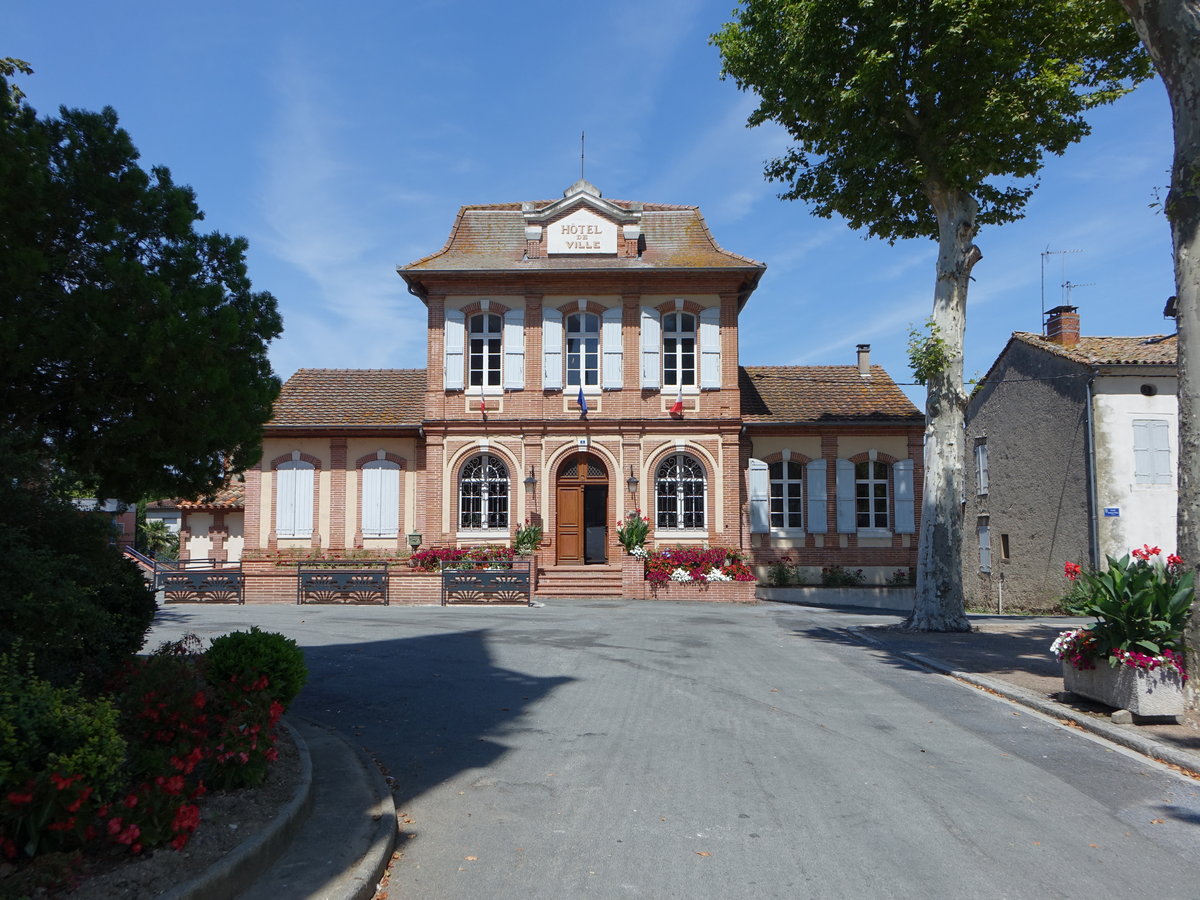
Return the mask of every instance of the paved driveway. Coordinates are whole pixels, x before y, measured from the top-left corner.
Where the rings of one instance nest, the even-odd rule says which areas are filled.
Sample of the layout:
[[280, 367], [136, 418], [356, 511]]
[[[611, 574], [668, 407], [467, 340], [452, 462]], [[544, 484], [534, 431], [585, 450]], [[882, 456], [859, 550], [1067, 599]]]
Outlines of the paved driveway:
[[392, 896], [411, 898], [539, 898], [1057, 897], [1200, 896], [1200, 788], [1137, 756], [845, 639], [844, 625], [888, 619], [769, 604], [749, 607], [645, 602], [561, 602], [534, 609], [290, 606], [171, 606], [161, 614], [152, 642], [192, 630], [204, 638], [254, 624], [293, 636], [305, 649], [312, 676], [293, 711], [338, 728], [371, 750], [397, 779], [397, 805], [405, 814], [404, 859], [392, 879]]

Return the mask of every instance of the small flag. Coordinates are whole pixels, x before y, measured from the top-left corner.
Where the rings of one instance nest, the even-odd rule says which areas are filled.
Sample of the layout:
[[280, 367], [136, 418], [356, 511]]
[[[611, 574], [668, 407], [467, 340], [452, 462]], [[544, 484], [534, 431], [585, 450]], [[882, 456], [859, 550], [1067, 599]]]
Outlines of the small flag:
[[481, 414], [486, 416], [487, 412], [487, 408], [485, 398], [483, 394], [482, 387], [480, 397], [479, 406]]
[[669, 411], [672, 416], [681, 416], [683, 412], [682, 384], [680, 383], [678, 390], [677, 397], [675, 402]]
[[577, 403], [581, 411], [581, 418], [586, 418], [588, 411], [588, 407], [585, 395], [581, 384], [577, 397]]

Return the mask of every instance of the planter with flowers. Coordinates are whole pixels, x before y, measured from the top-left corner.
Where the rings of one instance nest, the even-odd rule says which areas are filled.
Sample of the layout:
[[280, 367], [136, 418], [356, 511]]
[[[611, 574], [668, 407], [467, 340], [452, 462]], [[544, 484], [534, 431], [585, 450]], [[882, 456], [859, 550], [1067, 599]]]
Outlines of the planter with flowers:
[[623, 594], [628, 597], [698, 601], [755, 602], [756, 579], [744, 562], [739, 552], [726, 548], [679, 547], [650, 552], [639, 544], [624, 557], [622, 568]]
[[1050, 648], [1063, 665], [1064, 687], [1073, 693], [1145, 717], [1181, 716], [1185, 706], [1183, 687], [1186, 680], [1181, 643], [1194, 595], [1194, 575], [1173, 553], [1163, 561], [1160, 548], [1145, 545], [1119, 560], [1109, 557], [1107, 571], [1096, 573], [1084, 572], [1078, 564], [1067, 562], [1065, 576], [1078, 585], [1070, 612], [1097, 618], [1094, 625], [1061, 633]]

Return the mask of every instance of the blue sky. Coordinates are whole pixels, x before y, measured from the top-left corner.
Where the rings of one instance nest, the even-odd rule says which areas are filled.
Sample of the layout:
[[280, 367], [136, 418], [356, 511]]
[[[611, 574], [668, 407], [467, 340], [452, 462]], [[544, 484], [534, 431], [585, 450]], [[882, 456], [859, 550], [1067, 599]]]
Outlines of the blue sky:
[[[803, 203], [776, 199], [780, 187], [762, 179], [763, 163], [789, 146], [784, 132], [772, 126], [744, 127], [755, 100], [719, 78], [719, 57], [707, 37], [731, 17], [734, 0], [645, 0], [641, 3], [483, 2], [225, 2], [9, 2], [1, 55], [23, 57], [37, 72], [20, 83], [39, 112], [113, 105], [148, 165], [162, 164], [196, 190], [209, 229], [247, 236], [251, 279], [279, 299], [286, 332], [271, 348], [272, 365], [284, 379], [300, 367], [419, 367], [425, 364], [423, 305], [407, 293], [394, 268], [441, 248], [461, 204], [554, 199], [579, 176], [579, 132], [587, 132], [586, 176], [609, 198], [698, 205], [721, 246], [767, 263], [768, 271], [742, 317], [740, 351], [743, 364], [851, 364], [856, 343], [866, 343], [898, 382], [911, 382], [905, 355], [908, 327], [928, 318], [933, 290], [934, 242], [866, 240], [839, 221], [814, 218]], [[1039, 331], [1044, 250], [1082, 250], [1045, 258], [1045, 307], [1059, 305], [1069, 280], [1085, 334], [1161, 334], [1173, 328], [1160, 312], [1173, 287], [1168, 225], [1152, 205], [1167, 183], [1171, 152], [1170, 107], [1157, 80], [1093, 116], [1094, 134], [1047, 164], [1024, 221], [982, 230], [968, 309], [966, 373], [984, 373], [1013, 330]], [[924, 389], [908, 389], [921, 406]]]

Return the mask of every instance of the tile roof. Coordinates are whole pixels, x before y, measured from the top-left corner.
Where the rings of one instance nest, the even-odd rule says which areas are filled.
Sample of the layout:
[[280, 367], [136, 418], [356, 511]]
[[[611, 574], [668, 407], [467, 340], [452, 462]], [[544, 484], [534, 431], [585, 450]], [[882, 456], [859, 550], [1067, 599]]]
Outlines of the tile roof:
[[274, 415], [265, 428], [382, 428], [420, 425], [424, 417], [424, 392], [426, 388], [426, 373], [424, 369], [394, 369], [380, 370], [358, 369], [300, 369], [284, 385], [274, 407]]
[[243, 481], [235, 479], [226, 485], [210, 498], [202, 498], [195, 500], [177, 500], [176, 505], [182, 509], [215, 509], [224, 508], [229, 509], [240, 508], [244, 507], [245, 485]]
[[[525, 220], [521, 203], [464, 206], [460, 209], [448, 240], [441, 250], [400, 268], [400, 274], [408, 278], [422, 272], [483, 270], [542, 271], [573, 270], [651, 270], [669, 268], [712, 268], [738, 270], [764, 270], [764, 263], [721, 249], [712, 237], [698, 207], [660, 204], [637, 204], [626, 201], [607, 201], [623, 208], [640, 208], [644, 250], [638, 258], [621, 258], [606, 256], [554, 256], [526, 259]], [[542, 201], [533, 207], [548, 205]]]
[[1160, 335], [1133, 337], [1093, 337], [1081, 336], [1077, 344], [1071, 347], [1065, 347], [1049, 340], [1044, 335], [1022, 332], [1013, 332], [1013, 339], [1084, 365], [1095, 366], [1140, 365], [1175, 365], [1177, 361], [1177, 340], [1175, 335], [1164, 336]]
[[923, 415], [880, 366], [872, 365], [870, 378], [860, 377], [857, 366], [760, 366], [740, 367], [741, 415], [748, 424], [815, 422], [854, 419], [878, 421], [923, 421]]

